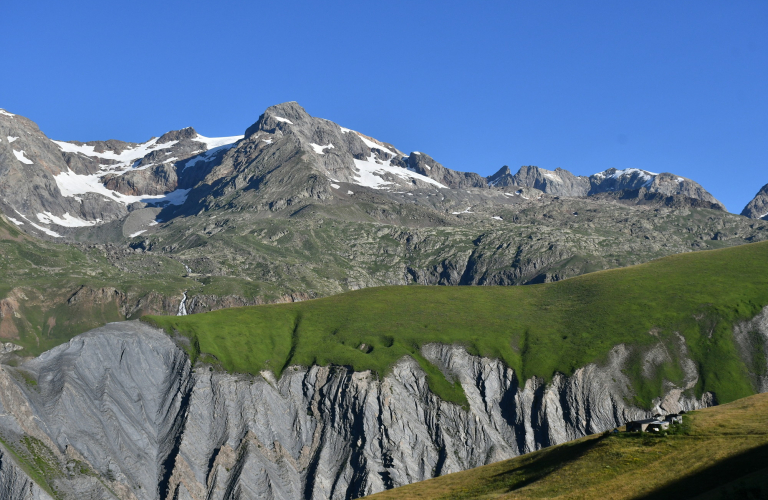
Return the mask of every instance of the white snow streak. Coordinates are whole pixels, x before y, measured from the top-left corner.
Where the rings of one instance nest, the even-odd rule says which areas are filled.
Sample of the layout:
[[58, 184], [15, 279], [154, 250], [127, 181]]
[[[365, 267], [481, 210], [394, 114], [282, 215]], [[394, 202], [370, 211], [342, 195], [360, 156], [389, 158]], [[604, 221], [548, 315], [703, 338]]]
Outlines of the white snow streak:
[[388, 153], [394, 156], [397, 156], [395, 152], [392, 151], [386, 147], [371, 140], [359, 133], [357, 133], [358, 137], [370, 148], [374, 148]]
[[101, 183], [101, 177], [99, 174], [85, 175], [79, 175], [71, 171], [66, 171], [54, 177], [62, 195], [66, 197], [75, 197], [87, 193], [92, 193], [99, 194], [115, 201], [128, 205], [135, 202], [151, 203], [157, 205], [167, 204], [176, 205], [183, 204], [190, 189], [181, 189], [162, 195], [125, 195], [107, 188]]
[[25, 164], [33, 164], [33, 161], [32, 161], [25, 157], [25, 151], [19, 151], [13, 150], [14, 155], [17, 159], [19, 161]]
[[310, 143], [310, 145], [314, 150], [317, 154], [324, 154], [324, 149], [333, 148], [334, 148], [334, 144], [329, 144], [325, 146], [313, 143]]
[[339, 189], [340, 187], [340, 185], [332, 183], [331, 186], [331, 187], [335, 189]]
[[169, 148], [176, 144], [179, 141], [173, 141], [163, 144], [156, 144], [158, 137], [132, 148], [129, 148], [118, 154], [113, 151], [96, 152], [94, 146], [86, 145], [81, 146], [67, 142], [52, 140], [62, 151], [77, 154], [82, 154], [86, 156], [100, 158], [119, 162], [119, 165], [110, 165], [101, 167], [115, 170], [131, 166], [135, 161], [140, 159], [153, 151]]
[[212, 138], [205, 137], [198, 134], [192, 141], [205, 143], [208, 151], [228, 145], [233, 145], [240, 140], [244, 138], [244, 135], [226, 137]]
[[50, 236], [55, 237], [62, 237], [61, 235], [51, 230], [37, 225], [37, 224], [30, 222], [32, 226]]
[[12, 143], [18, 139], [19, 139], [19, 137], [7, 136], [7, 139], [9, 143]]
[[39, 221], [45, 224], [56, 224], [65, 227], [85, 227], [92, 226], [102, 221], [99, 219], [95, 221], [86, 221], [73, 216], [67, 212], [61, 217], [56, 216], [49, 212], [43, 212], [36, 215]]
[[196, 157], [191, 158], [185, 166], [183, 170], [186, 170], [187, 168], [196, 166], [199, 162], [206, 162], [214, 158], [218, 153], [232, 148], [240, 140], [245, 136], [235, 136], [216, 138], [210, 138], [202, 136], [198, 134], [194, 141], [198, 142], [202, 142], [206, 144], [207, 150]]
[[5, 109], [0, 108], [0, 115], [6, 115], [4, 116], [14, 117], [15, 115], [4, 110]]
[[132, 238], [140, 235], [147, 231], [146, 230], [145, 228], [145, 230], [141, 230], [129, 235], [130, 238]]
[[7, 217], [8, 219], [9, 220], [16, 225], [19, 226], [24, 224], [23, 222], [19, 221], [16, 219], [9, 217]]
[[377, 189], [381, 189], [395, 183], [385, 180], [380, 176], [383, 174], [391, 174], [406, 180], [417, 179], [436, 186], [440, 188], [448, 188], [437, 181], [423, 175], [415, 173], [403, 168], [392, 166], [388, 160], [386, 163], [377, 163], [373, 154], [367, 160], [354, 160], [358, 173], [355, 177], [355, 183], [360, 185]]
[[288, 123], [289, 124], [293, 125], [293, 122], [285, 118], [280, 117], [276, 116], [273, 116], [274, 119], [280, 122]]
[[468, 208], [461, 212], [452, 212], [453, 215], [458, 215], [468, 213], [475, 213], [470, 211], [471, 207], [466, 207]]

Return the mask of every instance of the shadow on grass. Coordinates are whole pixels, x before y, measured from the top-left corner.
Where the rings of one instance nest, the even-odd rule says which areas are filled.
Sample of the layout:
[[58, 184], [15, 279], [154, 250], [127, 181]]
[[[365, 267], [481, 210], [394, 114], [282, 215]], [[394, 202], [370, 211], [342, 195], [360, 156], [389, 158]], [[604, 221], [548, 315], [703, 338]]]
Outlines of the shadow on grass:
[[768, 476], [762, 474], [744, 481], [740, 479], [766, 468], [768, 461], [768, 445], [764, 445], [724, 460], [709, 468], [678, 480], [641, 497], [636, 498], [646, 500], [658, 500], [691, 498], [701, 495], [710, 498], [706, 494], [719, 489], [712, 498], [717, 499], [768, 499]]
[[476, 487], [470, 487], [463, 491], [452, 494], [444, 498], [454, 500], [472, 498], [495, 492], [502, 493], [508, 493], [524, 487], [532, 483], [540, 480], [562, 468], [570, 462], [578, 459], [587, 453], [602, 441], [604, 437], [597, 438], [543, 450], [527, 464], [494, 475], [489, 477]]

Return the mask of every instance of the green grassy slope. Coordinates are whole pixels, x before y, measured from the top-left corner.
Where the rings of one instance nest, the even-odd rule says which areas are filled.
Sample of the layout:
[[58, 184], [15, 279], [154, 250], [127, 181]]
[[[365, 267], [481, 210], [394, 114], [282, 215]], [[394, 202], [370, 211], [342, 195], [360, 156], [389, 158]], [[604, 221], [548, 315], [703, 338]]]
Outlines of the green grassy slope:
[[135, 301], [151, 292], [163, 295], [180, 296], [183, 291], [200, 285], [182, 277], [185, 272], [182, 264], [166, 258], [160, 258], [153, 275], [149, 277], [124, 272], [114, 266], [99, 252], [84, 252], [72, 246], [39, 240], [26, 235], [0, 216], [0, 342], [11, 341], [25, 348], [25, 354], [36, 355], [68, 340], [78, 334], [106, 323], [125, 319], [118, 300], [107, 297], [84, 297], [80, 300], [68, 300], [83, 286], [96, 290], [103, 288], [117, 289]]
[[387, 491], [367, 498], [382, 500], [557, 498], [649, 499], [716, 498], [750, 499], [767, 498], [768, 491], [768, 394], [759, 394], [724, 405], [690, 413], [685, 418], [683, 426], [664, 436], [642, 434], [594, 435], [508, 460]]
[[727, 249], [677, 255], [633, 267], [594, 273], [550, 284], [521, 287], [387, 287], [367, 289], [305, 302], [234, 309], [184, 317], [151, 317], [146, 319], [159, 326], [189, 336], [202, 353], [213, 355], [226, 370], [255, 373], [267, 368], [278, 374], [289, 365], [335, 364], [384, 373], [405, 354], [415, 357], [428, 372], [431, 389], [449, 401], [464, 402], [461, 389], [448, 383], [438, 370], [420, 357], [419, 348], [429, 342], [464, 345], [472, 353], [499, 358], [525, 378], [539, 376], [549, 380], [556, 371], [568, 374], [589, 363], [603, 360], [612, 347], [620, 343], [636, 346], [636, 353], [662, 341], [674, 359], [660, 367], [651, 378], [642, 377], [639, 359], [628, 368], [640, 404], [646, 405], [661, 392], [663, 380], [680, 381], [683, 374], [677, 359], [681, 355], [676, 331], [685, 338], [688, 352], [701, 370], [697, 392], [714, 391], [721, 403], [754, 394], [749, 371], [740, 358], [732, 338], [732, 324], [755, 316], [768, 302], [768, 243], [758, 243]]

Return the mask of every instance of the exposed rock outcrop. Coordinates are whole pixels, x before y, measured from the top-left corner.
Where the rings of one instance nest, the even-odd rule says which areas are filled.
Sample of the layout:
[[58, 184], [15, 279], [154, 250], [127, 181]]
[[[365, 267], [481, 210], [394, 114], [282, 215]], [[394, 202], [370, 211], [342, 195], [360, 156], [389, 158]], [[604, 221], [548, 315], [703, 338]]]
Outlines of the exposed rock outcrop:
[[[165, 334], [140, 322], [115, 323], [82, 335], [21, 366], [20, 370], [37, 383], [31, 388], [7, 366], [0, 373], [0, 429], [6, 442], [18, 442], [21, 435], [33, 436], [63, 465], [76, 458], [86, 469], [96, 471], [119, 497], [128, 499], [321, 498], [354, 498], [400, 485], [493, 462], [611, 428], [651, 412], [630, 405], [632, 383], [622, 371], [633, 351], [631, 347], [616, 345], [604, 365], [589, 364], [568, 377], [558, 373], [549, 383], [537, 378], [522, 380], [500, 361], [470, 355], [460, 346], [426, 345], [421, 353], [452, 379], [461, 383], [468, 401], [467, 408], [445, 402], [429, 391], [426, 377], [416, 361], [404, 357], [383, 377], [342, 367], [288, 367], [278, 381], [269, 371], [257, 377], [214, 372], [202, 365], [193, 370], [186, 355]], [[669, 385], [661, 406], [668, 411], [699, 408], [712, 402], [711, 394], [697, 400], [686, 388]], [[50, 480], [64, 495], [85, 489], [81, 475], [52, 476]], [[686, 385], [697, 382], [695, 366]], [[91, 482], [89, 491], [98, 491], [98, 484]]]
[[768, 215], [768, 184], [765, 184], [750, 202], [745, 207], [741, 213], [744, 216], [756, 219], [765, 219]]
[[54, 500], [38, 485], [19, 467], [6, 450], [0, 445], [0, 497], [4, 500]]

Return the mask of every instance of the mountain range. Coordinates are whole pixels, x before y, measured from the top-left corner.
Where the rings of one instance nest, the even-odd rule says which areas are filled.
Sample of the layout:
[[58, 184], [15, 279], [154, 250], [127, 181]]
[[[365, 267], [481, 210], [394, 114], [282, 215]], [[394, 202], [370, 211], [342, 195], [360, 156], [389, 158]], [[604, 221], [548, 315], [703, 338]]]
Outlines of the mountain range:
[[698, 183], [671, 173], [609, 168], [588, 177], [526, 165], [513, 174], [506, 165], [489, 177], [445, 167], [423, 151], [402, 152], [394, 145], [310, 115], [294, 101], [270, 107], [242, 135], [210, 139], [187, 127], [142, 142], [51, 140], [28, 118], [0, 109], [0, 499], [82, 498], [136, 500], [255, 498], [353, 498], [522, 454], [605, 430], [650, 413], [703, 408], [768, 390], [768, 301], [764, 277], [768, 235], [768, 184], [739, 215], [731, 213]]

